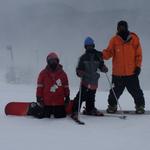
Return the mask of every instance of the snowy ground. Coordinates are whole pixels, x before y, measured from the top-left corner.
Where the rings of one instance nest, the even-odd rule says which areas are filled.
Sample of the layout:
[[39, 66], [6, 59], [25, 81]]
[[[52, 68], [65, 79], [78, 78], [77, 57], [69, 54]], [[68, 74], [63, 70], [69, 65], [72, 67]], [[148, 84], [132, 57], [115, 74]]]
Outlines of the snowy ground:
[[[12, 85], [4, 83], [1, 83], [0, 88], [0, 103], [1, 101], [0, 110], [0, 149], [7, 150], [45, 150], [49, 149], [56, 150], [78, 150], [82, 149], [89, 150], [134, 150], [149, 150], [150, 144], [149, 140], [150, 138], [150, 116], [143, 115], [139, 116], [128, 116], [126, 120], [119, 119], [114, 117], [97, 117], [81, 116], [81, 120], [82, 120], [87, 124], [84, 126], [78, 125], [72, 121], [69, 117], [64, 119], [44, 119], [40, 120], [29, 117], [23, 117], [5, 116], [4, 111], [4, 106], [10, 101], [35, 101], [35, 86], [23, 85]], [[120, 99], [120, 103], [123, 109], [134, 109], [134, 105], [132, 99], [128, 93], [125, 93]], [[97, 96], [97, 100], [96, 107], [105, 109], [108, 106], [106, 101], [108, 93], [104, 92], [98, 91]], [[149, 91], [145, 91], [146, 105], [146, 109], [150, 109], [150, 105], [149, 101], [150, 93]], [[77, 90], [72, 90], [71, 92], [73, 97]]]

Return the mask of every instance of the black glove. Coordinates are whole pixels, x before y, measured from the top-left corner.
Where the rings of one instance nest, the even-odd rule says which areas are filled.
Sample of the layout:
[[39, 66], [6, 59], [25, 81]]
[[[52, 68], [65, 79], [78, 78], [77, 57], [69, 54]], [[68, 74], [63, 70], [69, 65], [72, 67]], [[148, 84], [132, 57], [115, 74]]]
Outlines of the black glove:
[[35, 97], [37, 98], [37, 104], [40, 106], [44, 106], [43, 99], [43, 98], [39, 96]]
[[106, 73], [108, 72], [108, 69], [104, 64], [100, 69], [101, 72]]
[[99, 55], [102, 59], [103, 58], [103, 54], [100, 50]]
[[139, 75], [141, 71], [141, 68], [140, 67], [136, 67], [134, 71], [134, 73], [136, 76], [140, 76]]
[[68, 105], [70, 100], [70, 96], [66, 96], [64, 103], [65, 107], [66, 106]]

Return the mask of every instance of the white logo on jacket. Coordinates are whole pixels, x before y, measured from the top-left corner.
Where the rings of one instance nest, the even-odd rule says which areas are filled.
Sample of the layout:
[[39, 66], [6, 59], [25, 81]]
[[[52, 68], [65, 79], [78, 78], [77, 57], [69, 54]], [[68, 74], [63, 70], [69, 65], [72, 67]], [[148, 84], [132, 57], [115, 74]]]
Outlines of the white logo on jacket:
[[56, 92], [57, 89], [61, 86], [62, 86], [62, 83], [60, 79], [57, 79], [55, 84], [51, 86], [50, 91], [51, 92]]

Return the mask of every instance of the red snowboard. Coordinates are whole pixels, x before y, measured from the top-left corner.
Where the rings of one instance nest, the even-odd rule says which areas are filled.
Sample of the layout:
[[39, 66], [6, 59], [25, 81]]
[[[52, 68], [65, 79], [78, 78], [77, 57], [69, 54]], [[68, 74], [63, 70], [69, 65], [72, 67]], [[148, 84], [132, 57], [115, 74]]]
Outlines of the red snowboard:
[[[29, 107], [32, 102], [12, 102], [8, 103], [5, 107], [5, 114], [8, 115], [24, 116], [28, 115], [28, 113]], [[66, 112], [67, 114], [71, 114], [73, 103], [73, 101], [70, 101], [70, 102], [66, 108]]]
[[8, 115], [25, 116], [28, 114], [28, 110], [31, 103], [32, 102], [11, 102], [9, 103], [5, 106], [5, 114]]

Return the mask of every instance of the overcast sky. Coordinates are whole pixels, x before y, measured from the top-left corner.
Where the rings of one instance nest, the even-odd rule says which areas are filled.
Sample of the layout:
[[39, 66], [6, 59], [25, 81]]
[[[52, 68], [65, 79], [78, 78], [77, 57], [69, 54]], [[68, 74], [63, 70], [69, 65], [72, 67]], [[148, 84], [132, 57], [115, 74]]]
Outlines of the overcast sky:
[[[40, 69], [35, 71], [36, 75], [45, 65], [45, 59], [47, 54], [51, 51], [57, 51], [60, 55], [64, 68], [69, 75], [71, 81], [71, 85], [74, 85], [78, 80], [75, 75], [75, 68], [79, 56], [84, 52], [83, 43], [85, 36], [92, 36], [95, 41], [97, 49], [101, 50], [106, 47], [110, 39], [116, 32], [116, 25], [118, 21], [124, 19], [128, 21], [130, 30], [136, 32], [140, 36], [143, 49], [143, 54], [144, 58], [143, 63], [144, 72], [142, 75], [143, 83], [147, 83], [148, 78], [150, 74], [148, 62], [150, 53], [149, 50], [150, 32], [149, 28], [150, 20], [150, 1], [148, 0], [78, 0], [0, 0], [0, 48], [1, 52], [0, 59], [0, 64], [1, 68], [6, 68], [11, 63], [9, 53], [6, 49], [7, 45], [12, 45], [16, 66], [20, 65], [21, 67], [26, 66], [32, 66], [33, 68]], [[111, 65], [108, 61], [108, 65], [111, 66]]]

